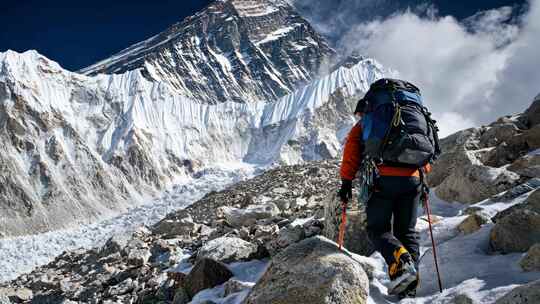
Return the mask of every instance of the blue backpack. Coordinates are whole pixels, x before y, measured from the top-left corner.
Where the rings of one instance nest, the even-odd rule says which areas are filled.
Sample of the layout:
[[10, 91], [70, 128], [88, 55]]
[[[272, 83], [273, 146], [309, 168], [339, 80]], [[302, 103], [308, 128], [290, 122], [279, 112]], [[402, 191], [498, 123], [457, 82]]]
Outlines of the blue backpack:
[[361, 123], [363, 130], [362, 138], [364, 143], [363, 156], [372, 159], [375, 163], [403, 167], [413, 167], [418, 168], [434, 161], [441, 153], [439, 145], [436, 122], [431, 117], [431, 113], [424, 107], [422, 97], [418, 88], [409, 82], [393, 79], [381, 79], [373, 83], [363, 99], [358, 103], [357, 111], [364, 113]]

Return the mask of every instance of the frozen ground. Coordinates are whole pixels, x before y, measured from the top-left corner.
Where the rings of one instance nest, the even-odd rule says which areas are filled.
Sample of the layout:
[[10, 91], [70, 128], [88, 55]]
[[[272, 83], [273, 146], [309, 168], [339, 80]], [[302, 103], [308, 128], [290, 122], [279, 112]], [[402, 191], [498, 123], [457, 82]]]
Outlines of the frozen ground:
[[[464, 293], [476, 303], [491, 303], [519, 285], [535, 280], [540, 279], [540, 272], [523, 272], [519, 266], [519, 260], [523, 257], [521, 253], [502, 255], [489, 252], [489, 234], [493, 224], [486, 224], [478, 231], [469, 235], [463, 235], [458, 232], [456, 226], [467, 217], [462, 215], [462, 211], [469, 206], [456, 203], [452, 204], [442, 201], [432, 194], [431, 199], [432, 213], [440, 217], [440, 221], [432, 226], [437, 245], [437, 251], [443, 286], [443, 293], [439, 293], [427, 222], [422, 220], [418, 221], [417, 227], [421, 232], [421, 251], [425, 253], [420, 263], [421, 277], [418, 293], [419, 298], [403, 300], [399, 303], [452, 303], [453, 298]], [[388, 295], [385, 286], [388, 282], [384, 261], [380, 255], [374, 254], [371, 258], [377, 269], [370, 291], [370, 303], [393, 303], [398, 302], [397, 298]], [[474, 205], [482, 207], [484, 212], [491, 216], [515, 204], [523, 202], [530, 193], [526, 193], [507, 203], [495, 203], [487, 200]]]
[[[462, 215], [463, 210], [469, 206], [456, 203], [450, 203], [442, 201], [432, 194], [430, 202], [433, 214], [437, 216], [439, 220], [434, 226], [434, 235], [438, 245], [439, 264], [442, 274], [443, 292], [439, 294], [430, 243], [427, 221], [419, 220], [417, 228], [421, 231], [421, 251], [425, 253], [420, 263], [421, 273], [421, 284], [419, 288], [419, 297], [415, 299], [405, 299], [400, 302], [397, 297], [388, 295], [386, 286], [389, 282], [386, 272], [386, 266], [382, 257], [377, 253], [368, 258], [352, 254], [354, 258], [369, 262], [375, 267], [374, 278], [370, 287], [369, 304], [385, 304], [398, 302], [404, 304], [423, 303], [443, 304], [452, 303], [454, 298], [458, 295], [466, 295], [476, 303], [488, 304], [493, 303], [499, 298], [517, 286], [540, 278], [540, 272], [525, 273], [521, 270], [518, 263], [523, 254], [513, 254], [503, 255], [488, 253], [489, 233], [493, 224], [486, 224], [478, 231], [469, 235], [462, 235], [457, 232], [456, 227], [466, 216]], [[240, 304], [263, 273], [267, 264], [267, 261], [253, 261], [245, 263], [237, 263], [230, 265], [236, 279], [244, 283], [247, 287], [240, 292], [224, 297], [225, 286], [221, 285], [201, 292], [194, 297], [191, 304], [204, 303], [207, 299], [219, 304]], [[507, 203], [494, 203], [488, 200], [475, 204], [482, 207], [485, 213], [492, 216], [498, 212], [515, 204], [523, 202], [530, 193], [526, 193]], [[189, 265], [185, 265], [183, 269], [175, 269], [187, 273], [190, 269]]]
[[161, 197], [141, 206], [134, 208], [127, 213], [92, 225], [84, 225], [74, 229], [57, 231], [31, 236], [4, 239], [0, 240], [0, 282], [11, 280], [22, 274], [30, 271], [34, 268], [48, 263], [61, 253], [79, 248], [89, 248], [100, 246], [111, 236], [117, 234], [128, 233], [143, 225], [151, 225], [162, 219], [170, 212], [185, 207], [199, 199], [208, 192], [222, 189], [228, 185], [254, 176], [258, 171], [253, 167], [242, 164], [222, 164], [210, 169], [206, 169], [198, 178], [180, 181], [171, 189], [165, 192]]

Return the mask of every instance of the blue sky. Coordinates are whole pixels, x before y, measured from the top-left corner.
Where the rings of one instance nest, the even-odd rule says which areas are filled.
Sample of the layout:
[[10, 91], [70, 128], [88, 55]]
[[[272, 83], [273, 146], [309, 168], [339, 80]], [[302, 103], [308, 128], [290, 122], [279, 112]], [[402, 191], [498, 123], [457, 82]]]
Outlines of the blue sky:
[[[21, 52], [32, 48], [56, 61], [69, 70], [76, 70], [101, 60], [133, 44], [158, 33], [175, 23], [203, 8], [211, 2], [207, 0], [162, 0], [158, 1], [138, 0], [113, 0], [73, 1], [53, 0], [49, 1], [35, 0], [3, 0], [0, 15], [3, 25], [0, 35], [0, 51], [11, 49]], [[501, 0], [480, 0], [470, 1], [438, 0], [435, 4], [443, 15], [449, 14], [461, 18], [469, 16], [478, 11], [515, 3], [517, 1]], [[385, 7], [379, 11], [385, 14], [404, 7], [417, 4], [417, 0], [398, 1], [394, 0], [376, 0]], [[298, 0], [301, 10], [307, 12], [314, 7], [309, 5], [314, 1], [320, 4], [328, 0]], [[351, 1], [357, 5], [371, 5], [372, 0]], [[339, 8], [339, 4], [342, 0], [329, 1], [325, 3], [335, 3], [333, 9]], [[358, 11], [358, 15], [365, 14], [365, 10]], [[349, 6], [348, 11], [357, 14]], [[332, 12], [332, 7], [328, 7], [328, 12]]]

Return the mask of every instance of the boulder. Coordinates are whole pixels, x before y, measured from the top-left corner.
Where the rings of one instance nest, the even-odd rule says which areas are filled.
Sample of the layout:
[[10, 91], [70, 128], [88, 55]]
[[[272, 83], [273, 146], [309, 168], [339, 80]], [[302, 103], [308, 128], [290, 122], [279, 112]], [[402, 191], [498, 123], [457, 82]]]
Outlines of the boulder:
[[279, 215], [280, 211], [278, 207], [273, 203], [268, 203], [263, 205], [250, 205], [243, 209], [231, 207], [224, 207], [220, 208], [225, 218], [229, 224], [235, 227], [249, 226], [255, 224], [257, 220], [269, 218]]
[[128, 264], [135, 266], [141, 266], [147, 263], [152, 255], [150, 250], [148, 244], [147, 244], [141, 240], [137, 239], [132, 239], [128, 244], [123, 250], [127, 256], [127, 260]]
[[248, 242], [236, 237], [220, 237], [208, 242], [199, 249], [197, 253], [197, 259], [209, 258], [220, 262], [227, 263], [249, 260], [257, 253], [257, 245]]
[[527, 272], [538, 271], [540, 271], [540, 243], [536, 243], [535, 245], [531, 246], [527, 253], [520, 262], [520, 265], [523, 270]]
[[340, 304], [350, 303], [359, 304], [367, 303], [369, 280], [361, 265], [339, 250], [336, 244], [323, 237], [317, 236], [292, 245], [274, 257], [265, 273], [251, 291], [244, 303], [249, 304], [277, 304], [281, 303]]
[[449, 153], [459, 149], [460, 150], [475, 150], [479, 149], [479, 140], [481, 133], [481, 128], [470, 128], [468, 129], [462, 130], [448, 136], [440, 140], [441, 149], [443, 153]]
[[106, 242], [100, 249], [100, 256], [104, 257], [115, 253], [120, 252], [127, 246], [128, 242], [132, 239], [132, 235], [121, 234], [117, 234], [109, 238]]
[[490, 234], [490, 244], [493, 250], [505, 253], [516, 252], [525, 252], [534, 244], [540, 242], [540, 213], [524, 208], [514, 208], [514, 210], [504, 216], [496, 218], [496, 223]]
[[470, 204], [481, 201], [491, 196], [507, 190], [511, 188], [517, 184], [520, 178], [518, 174], [500, 168], [496, 168], [479, 165], [457, 167], [437, 188], [436, 193], [441, 199], [452, 202], [453, 201]]
[[504, 142], [498, 145], [492, 149], [486, 152], [482, 157], [483, 164], [488, 166], [495, 167], [501, 167], [510, 164], [523, 155], [529, 148], [526, 141], [525, 137], [520, 135], [515, 137], [509, 142]]
[[515, 161], [509, 166], [508, 165], [507, 170], [514, 172], [524, 177], [531, 178], [540, 178], [540, 153], [538, 154], [529, 154], [521, 157]]
[[466, 235], [473, 233], [479, 230], [483, 224], [486, 224], [490, 220], [488, 216], [478, 212], [470, 215], [458, 225], [457, 229], [462, 233]]
[[[354, 208], [358, 204], [352, 203], [348, 206], [353, 208], [347, 210], [347, 219], [346, 230], [344, 240], [344, 246], [350, 251], [357, 254], [367, 256], [371, 255], [375, 250], [369, 239], [366, 228], [366, 215], [364, 210]], [[341, 214], [342, 210], [341, 203], [336, 193], [332, 192], [327, 197], [325, 202], [324, 215], [325, 222], [324, 223], [323, 235], [327, 238], [331, 240], [337, 241], [341, 219]]]
[[538, 280], [518, 287], [514, 289], [496, 301], [495, 304], [523, 304], [540, 303], [540, 280]]
[[468, 167], [474, 164], [481, 164], [473, 152], [467, 151], [463, 148], [459, 149], [456, 149], [451, 152], [446, 152], [440, 155], [433, 165], [431, 172], [427, 176], [426, 181], [430, 187], [435, 187], [441, 184], [447, 177], [451, 175], [455, 168]]
[[154, 233], [162, 236], [165, 238], [169, 238], [181, 236], [191, 236], [194, 231], [199, 228], [194, 222], [192, 216], [187, 216], [187, 217], [179, 219], [174, 218], [170, 219], [167, 218], [157, 223], [153, 229]]
[[503, 142], [508, 142], [515, 136], [521, 132], [515, 124], [511, 122], [504, 123], [496, 123], [487, 128], [483, 133], [480, 138], [480, 147], [490, 147], [495, 146]]
[[191, 299], [192, 297], [202, 290], [215, 287], [224, 283], [233, 277], [233, 273], [229, 270], [225, 264], [208, 258], [204, 258], [197, 261], [195, 265], [184, 281], [184, 288]]
[[249, 283], [248, 283], [234, 279], [231, 279], [225, 283], [224, 286], [224, 297], [226, 297], [232, 294], [240, 292], [247, 289], [251, 288], [253, 286]]
[[277, 237], [269, 242], [265, 244], [265, 248], [271, 256], [275, 255], [283, 249], [306, 238], [304, 227], [300, 225], [289, 225], [279, 230]]

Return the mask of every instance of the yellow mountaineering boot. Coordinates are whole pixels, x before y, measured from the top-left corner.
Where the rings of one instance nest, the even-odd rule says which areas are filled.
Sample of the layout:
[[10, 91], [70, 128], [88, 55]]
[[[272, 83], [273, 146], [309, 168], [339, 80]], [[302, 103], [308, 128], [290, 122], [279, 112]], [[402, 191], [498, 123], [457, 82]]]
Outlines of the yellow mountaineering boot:
[[389, 274], [391, 281], [390, 285], [388, 287], [388, 294], [397, 295], [407, 290], [409, 286], [417, 281], [417, 271], [414, 264], [412, 257], [408, 251], [404, 247], [400, 247], [394, 251], [394, 256], [395, 260], [389, 267]]

